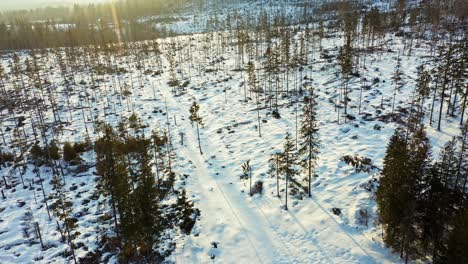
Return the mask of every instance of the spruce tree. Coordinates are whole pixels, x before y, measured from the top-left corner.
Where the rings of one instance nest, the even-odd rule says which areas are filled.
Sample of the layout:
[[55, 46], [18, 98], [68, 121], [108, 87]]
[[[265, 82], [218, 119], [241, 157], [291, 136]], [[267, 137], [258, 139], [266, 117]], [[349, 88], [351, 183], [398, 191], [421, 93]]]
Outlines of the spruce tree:
[[424, 176], [422, 183], [422, 187], [425, 191], [419, 196], [418, 207], [418, 225], [421, 229], [420, 240], [421, 248], [423, 256], [432, 255], [433, 257], [438, 254], [438, 250], [440, 250], [440, 240], [443, 234], [445, 222], [442, 209], [443, 207], [443, 203], [444, 187], [442, 183], [442, 177], [440, 168], [440, 164], [436, 161], [431, 167], [429, 171]]
[[285, 175], [285, 182], [286, 189], [285, 196], [285, 210], [288, 210], [288, 189], [290, 182], [290, 180], [300, 172], [296, 169], [297, 159], [297, 154], [295, 151], [295, 145], [291, 138], [291, 134], [287, 131], [283, 147], [283, 151], [279, 155], [279, 162], [280, 164], [279, 171]]
[[63, 157], [64, 161], [69, 162], [74, 161], [78, 161], [79, 157], [78, 153], [77, 153], [73, 147], [69, 142], [65, 142], [63, 146]]
[[244, 178], [248, 178], [249, 180], [249, 195], [252, 196], [252, 168], [250, 164], [250, 158], [248, 161], [243, 164], [242, 163], [242, 168], [244, 176]]
[[398, 249], [402, 248], [403, 244], [402, 241], [403, 239], [401, 227], [401, 221], [405, 216], [405, 215], [401, 207], [409, 197], [403, 196], [400, 192], [400, 185], [404, 180], [407, 174], [406, 166], [410, 156], [408, 152], [407, 143], [402, 134], [396, 130], [394, 134], [390, 139], [384, 160], [384, 164], [380, 179], [380, 184], [376, 194], [376, 199], [378, 207], [379, 219], [384, 231], [384, 242], [393, 248]]
[[199, 146], [200, 154], [203, 154], [201, 147], [200, 136], [199, 130], [199, 126], [203, 126], [203, 120], [200, 115], [199, 113], [200, 105], [196, 102], [194, 101], [190, 109], [190, 116], [189, 118], [192, 124], [195, 122], [196, 123], [197, 131], [197, 135]]
[[420, 197], [424, 190], [421, 188], [424, 177], [430, 170], [430, 163], [431, 147], [423, 126], [420, 126], [418, 130], [414, 132], [408, 146], [409, 159], [406, 164], [406, 177], [403, 178], [398, 189], [401, 196], [405, 198], [402, 202], [401, 210], [403, 211], [404, 215], [400, 222], [403, 239], [402, 251], [405, 256], [405, 264], [412, 258], [417, 257], [420, 252], [418, 246], [419, 230], [417, 218], [419, 214], [417, 206], [420, 199]]
[[423, 107], [424, 107], [424, 100], [429, 96], [430, 90], [430, 85], [431, 77], [429, 71], [428, 71], [424, 69], [424, 65], [422, 65], [418, 67], [418, 77], [416, 86], [418, 101], [419, 112], [421, 112]]
[[312, 90], [311, 94], [307, 97], [304, 98], [303, 119], [301, 123], [300, 134], [301, 141], [299, 151], [298, 151], [301, 156], [301, 164], [303, 168], [307, 170], [308, 176], [308, 194], [311, 198], [311, 183], [313, 171], [315, 167], [318, 158], [319, 150], [318, 127], [316, 119], [316, 102], [314, 97], [313, 90]]
[[158, 195], [154, 177], [152, 173], [152, 166], [151, 162], [152, 158], [150, 150], [150, 140], [143, 138], [138, 138], [137, 142], [137, 156], [136, 160], [138, 164], [138, 177], [139, 181], [133, 195], [136, 206], [136, 212], [135, 221], [137, 225], [140, 246], [144, 245], [148, 249], [146, 253], [149, 255], [152, 251], [152, 247], [157, 243], [157, 239], [161, 231], [160, 222], [160, 213], [158, 201]]
[[80, 233], [77, 229], [78, 229], [77, 222], [78, 220], [72, 217], [73, 204], [67, 196], [66, 193], [65, 186], [61, 178], [58, 174], [54, 174], [52, 180], [52, 184], [54, 191], [52, 198], [56, 200], [51, 206], [52, 210], [54, 214], [63, 224], [63, 225], [57, 221], [57, 227], [62, 236], [64, 240], [70, 247], [71, 252], [73, 257], [74, 263], [77, 263], [75, 253], [75, 246], [74, 240], [78, 237]]
[[197, 214], [199, 214], [198, 210], [193, 208], [193, 202], [190, 202], [187, 197], [185, 189], [183, 189], [181, 195], [178, 196], [176, 205], [178, 213], [179, 222], [179, 226], [181, 230], [184, 234], [190, 234], [193, 227], [196, 221], [195, 219]]
[[436, 264], [440, 263], [461, 264], [468, 263], [468, 209], [464, 208], [455, 219], [453, 224], [453, 228], [450, 232], [448, 236], [448, 240], [446, 252], [444, 255], [434, 260]]

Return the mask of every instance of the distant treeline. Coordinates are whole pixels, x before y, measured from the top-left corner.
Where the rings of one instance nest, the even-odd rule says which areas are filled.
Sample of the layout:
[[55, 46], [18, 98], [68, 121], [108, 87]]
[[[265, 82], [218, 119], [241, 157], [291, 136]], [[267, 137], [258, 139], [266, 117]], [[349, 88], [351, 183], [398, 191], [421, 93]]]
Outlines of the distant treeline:
[[[184, 11], [195, 13], [199, 10], [213, 9], [220, 10], [230, 4], [248, 2], [243, 0], [119, 0], [107, 3], [83, 5], [75, 5], [71, 7], [51, 7], [28, 10], [11, 11], [0, 13], [0, 50], [34, 49], [69, 46], [102, 45], [110, 43], [146, 40], [169, 36], [175, 33], [155, 24], [162, 21], [171, 19], [171, 15]], [[382, 31], [397, 30], [402, 26], [413, 23], [421, 23], [433, 25], [432, 30], [453, 30], [452, 25], [455, 20], [466, 21], [467, 9], [462, 0], [436, 1], [438, 0], [422, 1], [418, 4], [408, 5], [405, 1], [399, 0], [392, 4], [392, 10], [381, 10], [379, 14]], [[366, 6], [367, 1], [330, 1], [322, 3], [306, 3], [297, 0], [303, 10], [294, 14], [286, 14], [287, 10], [283, 10], [282, 13], [266, 14], [277, 22], [281, 20], [283, 25], [295, 23], [306, 23], [331, 20], [327, 26], [339, 26], [340, 18], [352, 14], [362, 17], [374, 11]], [[244, 21], [242, 28], [251, 29], [268, 26], [264, 19], [256, 17], [254, 13], [235, 13], [224, 20], [214, 17], [208, 17], [206, 23], [211, 30], [229, 29], [239, 21]], [[267, 13], [269, 7], [267, 3], [263, 8], [263, 13]], [[455, 23], [465, 27], [467, 23]]]
[[83, 5], [75, 5], [71, 7], [50, 7], [31, 10], [9, 11], [0, 14], [0, 50], [41, 48], [65, 46], [78, 46], [83, 45], [152, 39], [166, 36], [170, 33], [143, 21], [137, 21], [138, 18], [156, 15], [167, 14], [185, 6], [192, 1], [186, 0], [176, 0], [172, 1], [160, 0], [120, 0], [107, 3]]

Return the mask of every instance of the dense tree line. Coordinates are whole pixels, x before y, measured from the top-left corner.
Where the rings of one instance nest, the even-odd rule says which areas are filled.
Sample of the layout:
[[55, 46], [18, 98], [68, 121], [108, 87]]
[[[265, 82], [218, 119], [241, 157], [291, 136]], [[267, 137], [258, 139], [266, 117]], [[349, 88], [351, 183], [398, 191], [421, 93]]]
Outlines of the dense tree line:
[[[152, 138], [144, 137], [144, 127], [133, 114], [129, 119], [128, 123], [120, 123], [117, 130], [104, 123], [99, 124], [100, 137], [96, 142], [97, 172], [100, 176], [100, 193], [108, 197], [113, 220], [114, 230], [122, 261], [161, 261], [164, 257], [165, 252], [158, 250], [157, 245], [161, 241], [164, 230], [177, 223], [183, 232], [189, 234], [195, 222], [197, 211], [188, 200], [184, 190], [177, 200], [173, 214], [163, 213], [163, 208], [168, 205], [162, 205], [161, 201], [174, 190], [175, 173], [170, 169], [170, 149], [165, 147], [169, 142], [165, 136], [154, 130]], [[153, 172], [154, 166], [157, 172], [157, 178]], [[106, 236], [113, 233], [106, 232]]]
[[82, 5], [75, 5], [71, 7], [50, 7], [31, 10], [3, 12], [0, 16], [0, 50], [17, 49], [29, 49], [70, 46], [77, 46], [125, 42], [153, 39], [167, 36], [171, 33], [162, 28], [154, 28], [154, 20], [140, 21], [141, 17], [169, 14], [187, 5], [187, 0], [168, 1], [154, 0], [120, 0], [109, 3]]
[[398, 129], [389, 141], [380, 180], [380, 185], [376, 194], [379, 211], [379, 217], [383, 230], [383, 236], [385, 243], [401, 254], [407, 263], [410, 259], [429, 257], [436, 263], [467, 263], [468, 255], [466, 250], [468, 243], [468, 223], [466, 218], [468, 210], [468, 193], [467, 189], [468, 177], [467, 139], [468, 125], [464, 126], [460, 136], [455, 137], [445, 145], [440, 154], [438, 159], [431, 161], [431, 147], [423, 126], [414, 126], [410, 133]]
[[[201, 11], [208, 5], [215, 6], [221, 2], [203, 0], [195, 1], [181, 0], [173, 1], [151, 0], [120, 0], [100, 4], [78, 5], [71, 7], [53, 7], [30, 10], [0, 12], [0, 50], [48, 48], [53, 47], [95, 45], [153, 39], [176, 34], [156, 25], [162, 22], [171, 22], [171, 15], [190, 7]], [[406, 5], [404, 1], [398, 1], [394, 8], [389, 10], [380, 10], [375, 7], [369, 9], [358, 1], [332, 1], [313, 6], [301, 3], [302, 12], [297, 12], [292, 15], [280, 10], [270, 11], [268, 6], [263, 7], [259, 15], [247, 12], [243, 14], [233, 11], [223, 18], [213, 17], [206, 21], [206, 30], [237, 30], [240, 48], [250, 41], [245, 31], [254, 29], [271, 38], [278, 35], [284, 26], [299, 25], [317, 27], [320, 39], [325, 36], [325, 31], [332, 32], [342, 29], [346, 32], [355, 31], [359, 22], [362, 24], [362, 36], [367, 38], [366, 43], [373, 46], [376, 42], [382, 44], [384, 33], [399, 31], [402, 27], [409, 26], [412, 30], [409, 47], [413, 45], [414, 35], [420, 38], [430, 36], [436, 41], [448, 33], [465, 28], [464, 24], [458, 22], [467, 20], [466, 9], [457, 8], [461, 0], [452, 0], [448, 1], [424, 1], [414, 5]], [[319, 25], [311, 26], [311, 22]], [[347, 35], [348, 43], [351, 36]], [[427, 31], [433, 33], [428, 36]]]

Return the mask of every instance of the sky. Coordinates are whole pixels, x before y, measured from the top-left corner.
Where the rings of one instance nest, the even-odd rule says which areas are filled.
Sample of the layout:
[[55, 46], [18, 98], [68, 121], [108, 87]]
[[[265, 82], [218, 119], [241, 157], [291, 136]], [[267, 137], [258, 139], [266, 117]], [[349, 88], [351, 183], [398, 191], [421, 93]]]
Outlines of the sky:
[[0, 0], [0, 12], [3, 11], [17, 9], [26, 9], [42, 7], [50, 6], [65, 5], [71, 5], [77, 3], [85, 4], [93, 2], [95, 3], [109, 1], [107, 0]]

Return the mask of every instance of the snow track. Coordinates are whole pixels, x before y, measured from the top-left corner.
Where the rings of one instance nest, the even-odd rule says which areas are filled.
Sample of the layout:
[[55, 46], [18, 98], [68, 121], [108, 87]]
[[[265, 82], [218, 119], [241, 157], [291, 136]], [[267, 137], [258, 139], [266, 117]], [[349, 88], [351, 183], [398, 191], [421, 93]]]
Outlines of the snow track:
[[[222, 172], [214, 173], [210, 170], [207, 159], [198, 152], [196, 141], [197, 143], [196, 133], [189, 123], [188, 119], [179, 121], [181, 131], [187, 131], [187, 142], [190, 142], [190, 146], [184, 146], [179, 149], [179, 155], [189, 158], [193, 162], [194, 172], [191, 178], [196, 178], [197, 192], [199, 203], [197, 203], [201, 211], [202, 217], [200, 225], [204, 227], [206, 219], [211, 220], [215, 213], [218, 225], [222, 225], [226, 229], [220, 234], [210, 234], [210, 230], [203, 230], [200, 235], [203, 237], [213, 235], [218, 237], [212, 237], [213, 242], [220, 242], [219, 248], [222, 249], [227, 240], [223, 233], [229, 233], [235, 238], [246, 240], [248, 243], [238, 243], [236, 252], [230, 252], [226, 250], [222, 250], [221, 256], [222, 263], [238, 263], [236, 256], [239, 252], [248, 253], [256, 258], [255, 263], [293, 263], [289, 261], [291, 256], [290, 252], [284, 252], [284, 244], [278, 244], [276, 238], [271, 237], [271, 233], [264, 228], [270, 226], [250, 208], [246, 204], [235, 189], [230, 186], [223, 186], [216, 178], [216, 174], [229, 175]], [[176, 102], [172, 96], [166, 94], [168, 101], [168, 105], [171, 110], [180, 113], [188, 113], [189, 106], [182, 108], [180, 102]], [[202, 148], [211, 150], [215, 149], [205, 137], [202, 141]], [[237, 226], [232, 226], [234, 221]], [[202, 260], [208, 256], [202, 256]], [[210, 241], [202, 241], [206, 243]]]

